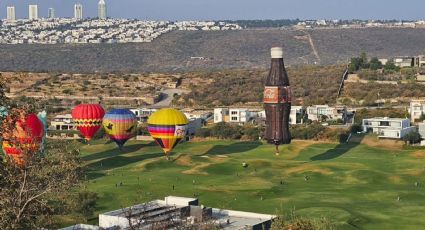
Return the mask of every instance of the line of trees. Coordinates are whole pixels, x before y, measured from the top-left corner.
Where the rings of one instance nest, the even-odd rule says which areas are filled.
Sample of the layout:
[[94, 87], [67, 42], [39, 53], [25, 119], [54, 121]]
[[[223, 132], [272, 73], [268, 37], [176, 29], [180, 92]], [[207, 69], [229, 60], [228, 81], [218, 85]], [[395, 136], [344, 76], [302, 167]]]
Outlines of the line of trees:
[[[264, 132], [265, 128], [261, 126], [255, 126], [251, 124], [246, 124], [242, 126], [235, 124], [231, 124], [223, 122], [215, 124], [213, 127], [199, 129], [195, 136], [205, 138], [211, 137], [219, 139], [242, 140], [258, 140], [264, 138]], [[324, 126], [318, 122], [314, 122], [310, 124], [296, 125], [290, 125], [290, 132], [293, 139], [306, 140], [326, 140], [340, 142], [344, 142], [348, 138], [349, 132], [343, 129], [335, 129]]]
[[349, 72], [353, 72], [357, 71], [361, 69], [368, 69], [375, 70], [382, 69], [382, 68], [386, 71], [398, 71], [401, 69], [400, 68], [396, 66], [393, 59], [388, 60], [385, 65], [376, 57], [373, 57], [369, 60], [366, 53], [362, 52], [359, 57], [352, 57], [349, 66]]

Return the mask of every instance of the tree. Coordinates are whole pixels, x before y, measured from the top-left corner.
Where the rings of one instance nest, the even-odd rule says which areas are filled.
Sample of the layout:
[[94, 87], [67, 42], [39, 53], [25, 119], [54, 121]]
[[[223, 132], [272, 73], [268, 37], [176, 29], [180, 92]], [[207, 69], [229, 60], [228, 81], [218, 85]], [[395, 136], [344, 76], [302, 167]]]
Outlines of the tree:
[[403, 137], [403, 141], [407, 144], [415, 144], [420, 142], [421, 141], [421, 137], [419, 133], [417, 131], [413, 131], [407, 134]]
[[67, 207], [69, 202], [72, 198], [72, 188], [77, 185], [81, 177], [80, 161], [78, 152], [70, 148], [64, 143], [57, 142], [47, 145], [44, 156], [41, 153], [26, 157], [26, 166], [23, 168], [16, 167], [10, 158], [0, 163], [0, 198], [0, 225], [7, 229], [26, 229], [57, 228], [53, 216], [67, 214], [73, 209]]
[[[75, 143], [70, 143], [59, 141], [47, 144], [44, 149], [44, 152], [28, 150], [32, 143], [21, 143], [8, 135], [8, 142], [21, 151], [25, 164], [18, 166], [11, 157], [0, 154], [0, 229], [27, 229], [58, 228], [59, 226], [55, 224], [55, 216], [60, 215], [67, 214], [73, 211], [68, 202], [72, 200], [72, 190], [80, 181], [82, 176], [81, 163], [78, 151], [74, 149]], [[4, 95], [4, 81], [0, 78], [0, 104], [9, 108], [7, 122], [3, 122], [0, 116], [0, 134], [12, 133], [15, 129], [15, 123], [21, 118], [20, 113], [25, 113], [34, 112], [33, 108], [37, 106], [37, 102], [31, 105], [22, 106], [20, 109], [14, 108], [19, 104], [11, 104]]]
[[369, 64], [367, 56], [368, 55], [364, 52], [363, 51], [360, 55], [361, 65], [359, 66], [363, 69], [367, 69], [369, 68]]
[[75, 210], [83, 216], [86, 220], [86, 222], [88, 218], [92, 216], [95, 210], [98, 198], [98, 197], [97, 193], [95, 193], [87, 191], [81, 191], [83, 192], [79, 192], [75, 200], [76, 206]]
[[374, 59], [373, 57], [369, 63], [369, 68], [373, 70], [377, 70], [382, 68], [382, 64], [377, 57], [374, 57]]
[[0, 106], [6, 106], [8, 102], [8, 100], [5, 94], [6, 92], [6, 83], [4, 79], [3, 78], [2, 74], [0, 72]]
[[384, 66], [384, 70], [387, 71], [396, 71], [400, 68], [395, 65], [394, 60], [390, 59], [391, 60], [388, 60], [386, 64]]

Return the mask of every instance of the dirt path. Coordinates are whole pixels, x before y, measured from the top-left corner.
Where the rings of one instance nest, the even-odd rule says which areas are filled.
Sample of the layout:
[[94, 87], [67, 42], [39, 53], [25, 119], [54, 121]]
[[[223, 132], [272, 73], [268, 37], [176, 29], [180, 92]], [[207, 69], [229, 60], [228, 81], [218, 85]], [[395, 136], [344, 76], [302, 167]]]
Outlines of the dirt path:
[[315, 56], [317, 58], [319, 65], [321, 61], [321, 59], [316, 48], [312, 38], [310, 34], [311, 33], [305, 32], [306, 33], [308, 37], [309, 43]]

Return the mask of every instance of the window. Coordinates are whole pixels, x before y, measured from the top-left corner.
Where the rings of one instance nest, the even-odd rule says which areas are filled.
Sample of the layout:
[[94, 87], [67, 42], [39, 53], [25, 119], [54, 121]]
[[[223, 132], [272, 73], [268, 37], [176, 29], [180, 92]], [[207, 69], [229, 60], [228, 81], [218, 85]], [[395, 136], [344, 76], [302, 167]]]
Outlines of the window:
[[380, 124], [380, 126], [390, 126], [390, 122], [388, 121], [381, 121]]
[[239, 119], [236, 117], [231, 117], [232, 122], [233, 121], [237, 121]]
[[233, 115], [237, 115], [239, 113], [236, 111], [232, 111], [231, 114]]

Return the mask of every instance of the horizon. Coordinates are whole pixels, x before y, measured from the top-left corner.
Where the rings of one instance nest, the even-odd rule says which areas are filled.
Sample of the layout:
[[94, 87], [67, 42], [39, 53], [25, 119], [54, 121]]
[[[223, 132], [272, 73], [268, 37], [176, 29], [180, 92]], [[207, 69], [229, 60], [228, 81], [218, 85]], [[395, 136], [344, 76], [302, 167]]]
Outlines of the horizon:
[[[302, 0], [298, 1], [286, 0], [267, 0], [261, 3], [254, 0], [235, 0], [231, 1], [221, 0], [200, 2], [193, 0], [160, 0], [152, 2], [133, 0], [124, 0], [118, 1], [106, 0], [108, 12], [108, 17], [117, 18], [176, 21], [187, 20], [275, 20], [286, 19], [317, 20], [321, 19], [332, 20], [402, 20], [411, 21], [424, 19], [425, 14], [421, 11], [425, 6], [425, 1], [417, 0], [408, 0], [403, 3], [403, 11], [399, 11], [400, 7], [395, 0], [378, 0], [371, 2], [364, 0], [353, 2], [346, 0]], [[72, 0], [64, 2], [59, 0], [2, 0], [0, 4], [0, 19], [6, 18], [6, 6], [15, 6], [17, 19], [23, 19], [28, 18], [28, 5], [35, 4], [39, 6], [39, 18], [47, 17], [48, 8], [54, 8], [57, 17], [64, 18], [73, 17], [73, 5], [80, 2], [83, 6], [83, 18], [97, 18], [97, 6], [98, 0]]]

